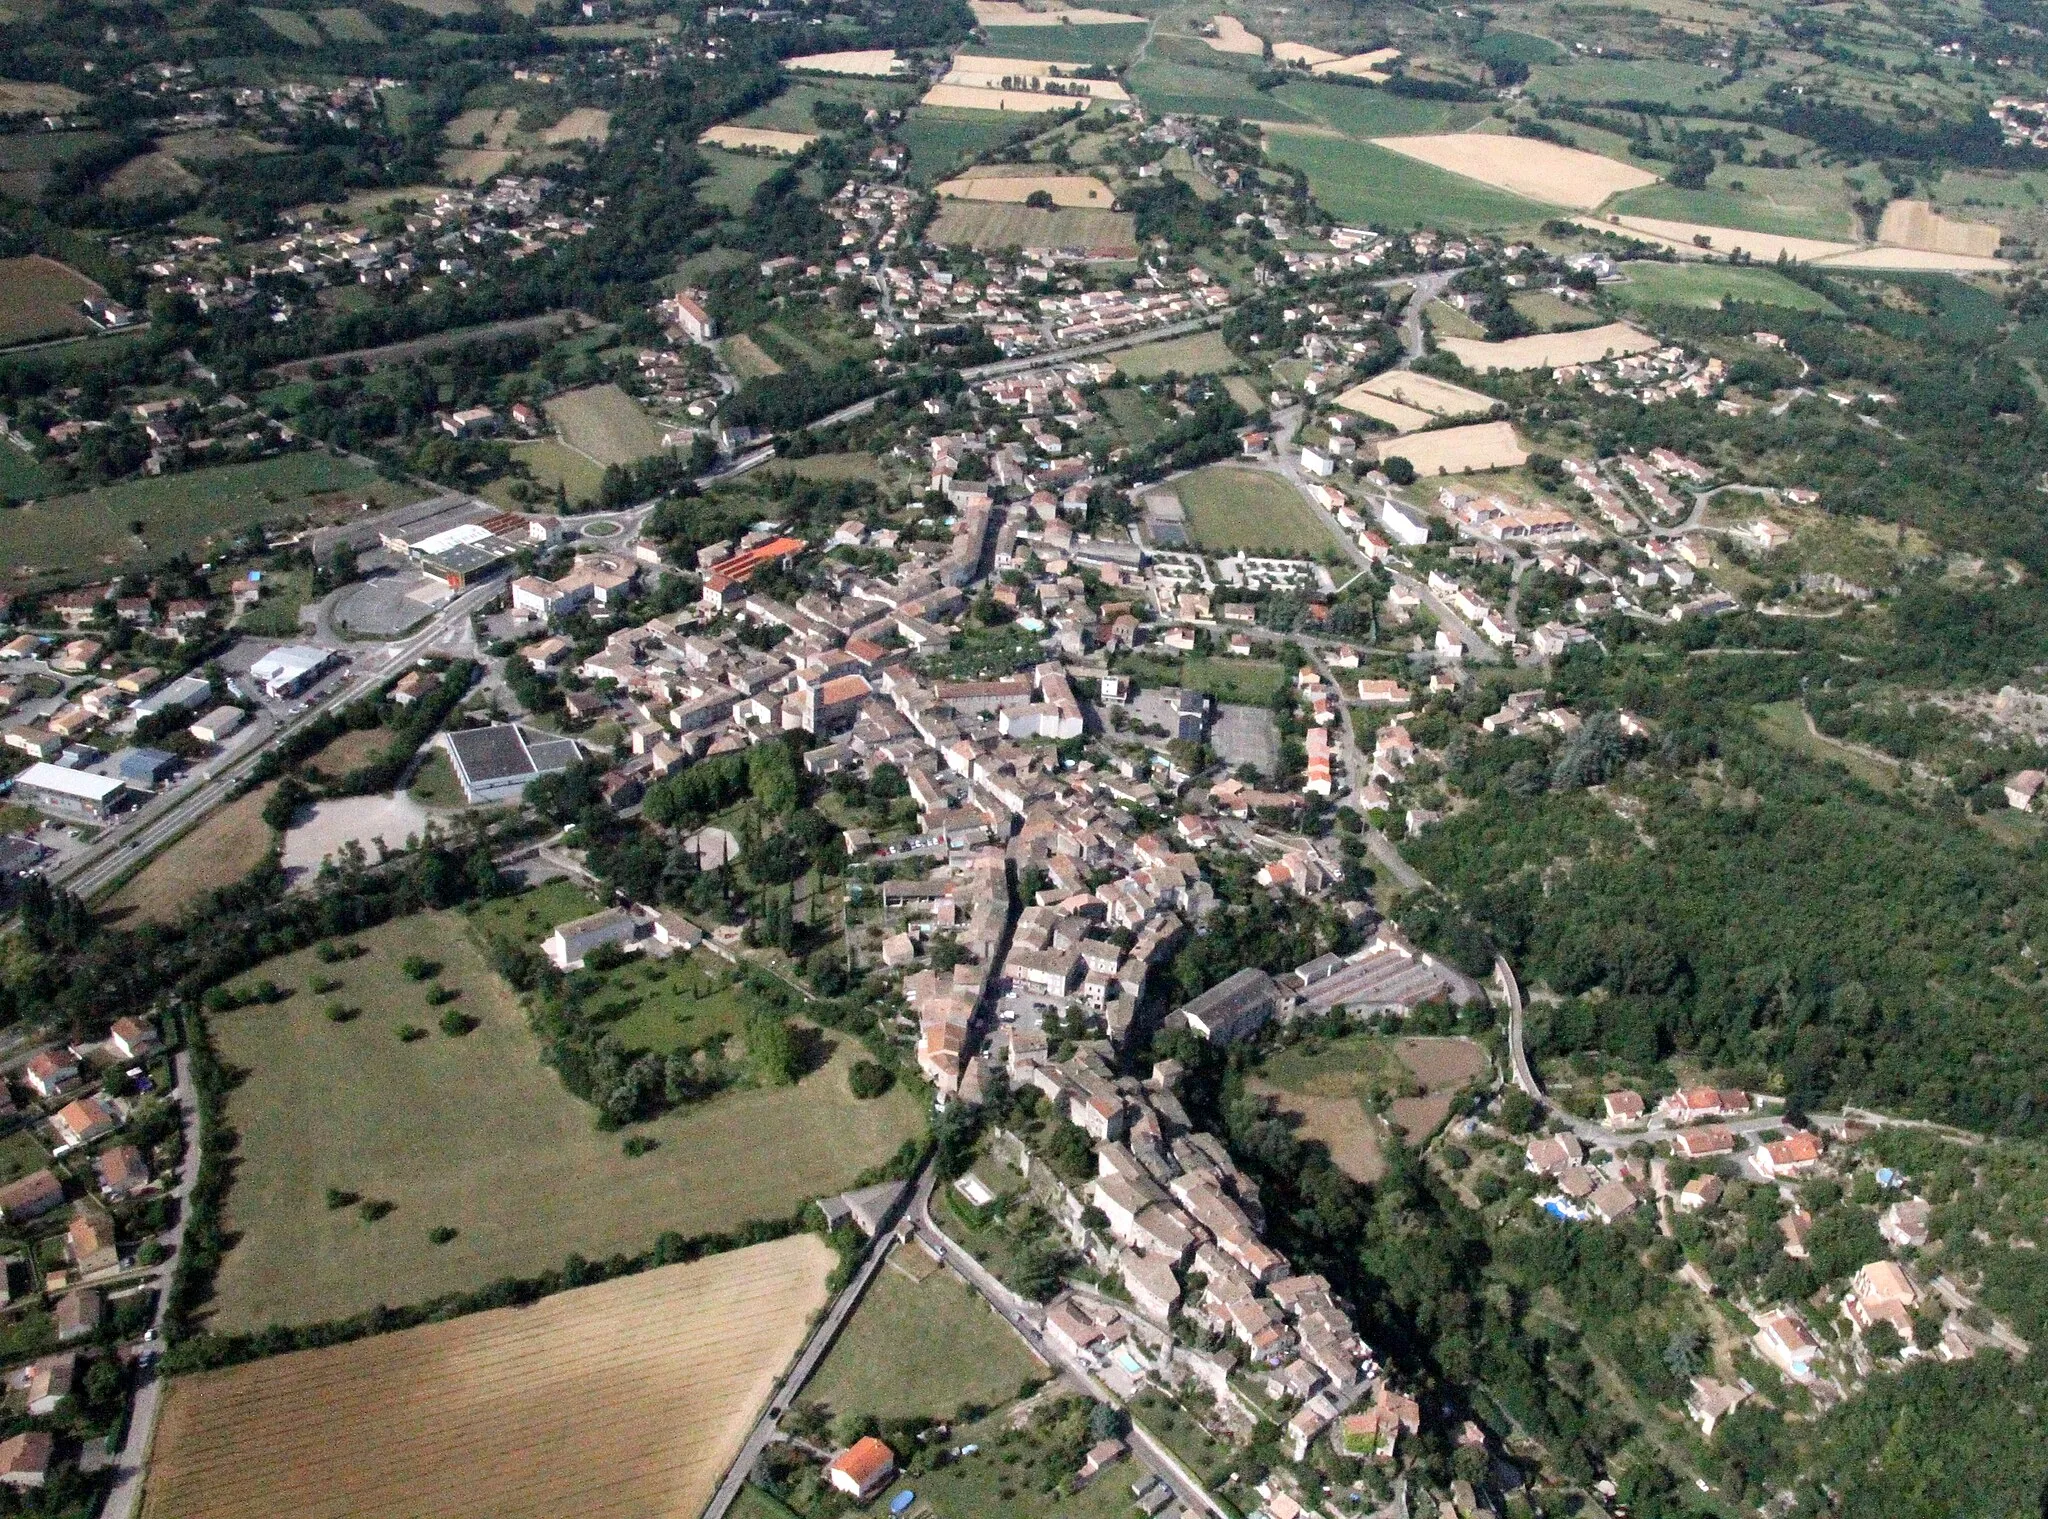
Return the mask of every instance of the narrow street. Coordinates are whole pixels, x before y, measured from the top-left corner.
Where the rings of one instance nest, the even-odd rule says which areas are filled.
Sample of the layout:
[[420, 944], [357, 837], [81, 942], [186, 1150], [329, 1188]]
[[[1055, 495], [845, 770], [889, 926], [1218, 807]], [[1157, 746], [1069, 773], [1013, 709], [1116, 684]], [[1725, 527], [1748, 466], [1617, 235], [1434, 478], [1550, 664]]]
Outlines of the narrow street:
[[[177, 1269], [201, 1158], [196, 1092], [192, 1079], [189, 1054], [181, 1051], [174, 1056], [175, 1090], [184, 1131], [184, 1152], [179, 1174], [170, 1195], [176, 1203], [174, 1225], [160, 1237], [168, 1253], [154, 1280], [158, 1298], [149, 1344], [151, 1352], [160, 1352], [172, 1278]], [[161, 1402], [163, 1383], [152, 1353], [147, 1366], [137, 1367], [137, 1387], [123, 1445], [116, 1460], [114, 1482], [99, 1519], [130, 1519], [139, 1509], [145, 1467]]]

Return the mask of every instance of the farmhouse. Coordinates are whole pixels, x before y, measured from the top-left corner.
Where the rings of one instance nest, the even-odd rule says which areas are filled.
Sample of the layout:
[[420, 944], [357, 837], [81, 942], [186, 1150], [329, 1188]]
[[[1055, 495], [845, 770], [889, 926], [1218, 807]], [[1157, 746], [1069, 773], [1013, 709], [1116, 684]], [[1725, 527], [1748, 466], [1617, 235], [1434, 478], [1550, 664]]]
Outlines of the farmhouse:
[[1822, 1155], [1822, 1146], [1816, 1135], [1805, 1131], [1795, 1131], [1783, 1139], [1761, 1146], [1755, 1161], [1762, 1175], [1774, 1180], [1804, 1174], [1812, 1170]]
[[120, 1199], [131, 1196], [150, 1184], [150, 1172], [139, 1148], [130, 1143], [110, 1147], [95, 1158], [94, 1166], [101, 1192], [109, 1198]]
[[885, 1443], [872, 1436], [864, 1436], [834, 1458], [827, 1468], [828, 1479], [833, 1488], [864, 1504], [887, 1486], [896, 1469], [894, 1453]]
[[96, 1207], [81, 1209], [67, 1227], [66, 1246], [68, 1254], [79, 1273], [87, 1275], [118, 1268], [120, 1261], [112, 1219]]
[[61, 1050], [45, 1050], [38, 1053], [29, 1060], [24, 1069], [24, 1076], [30, 1087], [41, 1097], [48, 1098], [56, 1096], [65, 1086], [78, 1079], [80, 1068], [75, 1058]]
[[583, 967], [587, 954], [606, 944], [629, 945], [637, 938], [640, 926], [631, 913], [623, 909], [612, 908], [562, 924], [541, 943], [543, 951], [558, 970], [566, 971]]
[[1879, 1260], [1867, 1264], [1858, 1270], [1843, 1303], [1843, 1311], [1859, 1333], [1866, 1332], [1882, 1322], [1890, 1324], [1908, 1345], [1913, 1339], [1912, 1310], [1919, 1301], [1919, 1293], [1901, 1267], [1895, 1261]]
[[54, 1313], [60, 1342], [66, 1343], [90, 1335], [98, 1328], [104, 1313], [104, 1297], [96, 1289], [80, 1289], [68, 1293], [57, 1302]]

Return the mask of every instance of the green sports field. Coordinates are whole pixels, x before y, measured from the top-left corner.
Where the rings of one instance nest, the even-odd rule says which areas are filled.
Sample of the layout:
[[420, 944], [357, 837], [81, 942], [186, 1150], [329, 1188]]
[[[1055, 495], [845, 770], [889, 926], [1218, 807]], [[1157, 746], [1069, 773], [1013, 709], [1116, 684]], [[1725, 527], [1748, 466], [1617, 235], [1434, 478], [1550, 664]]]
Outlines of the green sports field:
[[1309, 555], [1333, 546], [1332, 536], [1286, 479], [1266, 471], [1216, 464], [1171, 481], [1170, 488], [1185, 507], [1195, 541], [1211, 553], [1241, 550], [1268, 555]]

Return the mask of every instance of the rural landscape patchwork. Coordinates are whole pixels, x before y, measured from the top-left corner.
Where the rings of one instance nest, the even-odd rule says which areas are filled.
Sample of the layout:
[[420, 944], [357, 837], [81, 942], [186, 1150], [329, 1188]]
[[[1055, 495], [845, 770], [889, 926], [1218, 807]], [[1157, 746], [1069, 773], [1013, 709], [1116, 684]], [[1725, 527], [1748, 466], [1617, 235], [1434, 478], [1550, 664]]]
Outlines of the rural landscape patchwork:
[[2026, 1519], [2048, 1507], [2048, 0], [1201, 0], [0, 0], [0, 1519]]

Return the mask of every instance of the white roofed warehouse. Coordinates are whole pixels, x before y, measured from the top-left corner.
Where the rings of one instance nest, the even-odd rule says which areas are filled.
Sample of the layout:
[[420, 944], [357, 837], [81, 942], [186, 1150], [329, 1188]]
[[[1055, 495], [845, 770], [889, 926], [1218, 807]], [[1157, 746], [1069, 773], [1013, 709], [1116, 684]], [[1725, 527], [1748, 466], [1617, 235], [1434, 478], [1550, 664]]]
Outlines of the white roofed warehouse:
[[135, 795], [120, 778], [69, 769], [43, 761], [31, 765], [16, 778], [12, 798], [31, 807], [64, 815], [98, 820], [107, 818], [135, 799]]
[[251, 665], [250, 675], [271, 699], [284, 699], [298, 694], [316, 681], [341, 660], [336, 652], [308, 645], [286, 645], [273, 650]]

